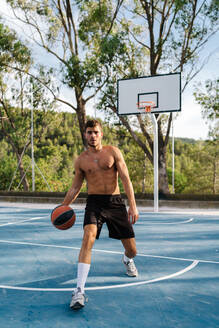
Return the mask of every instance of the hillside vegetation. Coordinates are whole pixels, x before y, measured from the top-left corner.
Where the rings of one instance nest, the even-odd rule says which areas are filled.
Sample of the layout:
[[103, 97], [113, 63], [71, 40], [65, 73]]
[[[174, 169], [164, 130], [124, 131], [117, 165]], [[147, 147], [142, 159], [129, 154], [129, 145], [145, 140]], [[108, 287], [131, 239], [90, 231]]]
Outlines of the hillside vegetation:
[[[74, 162], [77, 156], [83, 151], [83, 147], [82, 143], [76, 115], [71, 113], [57, 112], [50, 113], [49, 117], [45, 116], [43, 121], [42, 112], [36, 110], [34, 114], [34, 156], [36, 164], [35, 171], [35, 185], [36, 191], [65, 191], [70, 187], [74, 174]], [[182, 138], [175, 138], [175, 152], [174, 189], [175, 193], [215, 194], [219, 192], [219, 182], [218, 143], [207, 141]], [[132, 182], [136, 193], [153, 193], [153, 167], [141, 149], [136, 144], [123, 127], [117, 125], [113, 126], [103, 122], [104, 135], [103, 144], [109, 144], [117, 146], [121, 149], [127, 164]], [[23, 190], [23, 186], [21, 182], [21, 175], [17, 169], [18, 161], [12, 146], [7, 137], [1, 131], [0, 138], [0, 190]], [[27, 181], [28, 189], [32, 191], [31, 148], [29, 144], [22, 158], [22, 163]], [[10, 137], [15, 139], [18, 144], [24, 147], [30, 139], [30, 124], [27, 120], [25, 128], [18, 125], [15, 133]], [[173, 191], [172, 184], [172, 145], [170, 140], [167, 155], [167, 168], [170, 191]], [[10, 125], [5, 121], [4, 126], [5, 131], [10, 134]], [[86, 193], [86, 186], [84, 183], [82, 191]], [[19, 117], [19, 108], [14, 113]], [[143, 137], [139, 132], [139, 136], [145, 141]], [[121, 191], [123, 191], [122, 185], [120, 181]], [[45, 183], [45, 178], [48, 184]]]

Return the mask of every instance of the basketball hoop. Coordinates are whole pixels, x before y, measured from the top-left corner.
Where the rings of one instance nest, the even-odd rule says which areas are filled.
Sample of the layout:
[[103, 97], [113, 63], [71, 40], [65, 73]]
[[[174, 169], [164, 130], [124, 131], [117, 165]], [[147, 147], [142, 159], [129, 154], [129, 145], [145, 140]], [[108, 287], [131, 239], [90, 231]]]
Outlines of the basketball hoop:
[[155, 102], [151, 101], [140, 101], [142, 102], [138, 102], [137, 105], [137, 109], [140, 111], [145, 111], [146, 113], [150, 113], [152, 108], [156, 107], [155, 106]]

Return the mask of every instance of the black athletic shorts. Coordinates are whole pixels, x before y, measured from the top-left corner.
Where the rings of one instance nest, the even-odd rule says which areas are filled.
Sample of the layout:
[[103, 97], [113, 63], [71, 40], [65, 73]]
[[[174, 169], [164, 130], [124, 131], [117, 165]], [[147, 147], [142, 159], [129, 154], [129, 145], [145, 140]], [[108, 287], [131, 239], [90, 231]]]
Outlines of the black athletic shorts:
[[84, 226], [90, 224], [97, 224], [97, 234], [96, 239], [99, 239], [99, 237], [103, 224], [106, 223], [109, 231], [109, 238], [120, 239], [134, 238], [135, 236], [132, 225], [128, 219], [128, 215], [125, 204], [120, 195], [96, 195], [92, 194], [88, 195], [86, 207], [85, 209]]

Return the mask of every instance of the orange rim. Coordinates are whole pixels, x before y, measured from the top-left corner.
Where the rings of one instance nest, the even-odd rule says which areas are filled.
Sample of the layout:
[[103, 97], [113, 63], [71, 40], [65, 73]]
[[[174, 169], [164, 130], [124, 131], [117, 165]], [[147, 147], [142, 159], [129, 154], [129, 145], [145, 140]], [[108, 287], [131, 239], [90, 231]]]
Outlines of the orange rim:
[[145, 110], [145, 112], [151, 112], [151, 108], [155, 107], [155, 103], [152, 101], [143, 101], [138, 103], [137, 102], [137, 106], [139, 110]]

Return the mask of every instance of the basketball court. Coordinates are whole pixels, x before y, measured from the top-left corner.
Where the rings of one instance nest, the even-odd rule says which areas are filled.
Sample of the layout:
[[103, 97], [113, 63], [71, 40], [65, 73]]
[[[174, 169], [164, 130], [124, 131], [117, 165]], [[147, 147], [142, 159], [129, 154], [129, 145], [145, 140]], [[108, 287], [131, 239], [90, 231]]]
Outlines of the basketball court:
[[50, 223], [50, 213], [54, 206], [0, 203], [0, 244], [1, 260], [0, 283], [0, 324], [2, 328], [14, 327], [19, 328], [79, 327], [88, 328], [119, 327], [177, 328], [215, 328], [219, 327], [219, 241], [218, 237], [219, 215], [217, 211], [203, 211], [181, 212], [173, 210], [167, 210], [157, 213], [145, 208], [140, 208], [140, 217], [135, 226], [138, 254], [135, 261], [139, 272], [138, 278], [131, 278], [125, 275], [125, 269], [121, 261], [123, 250], [120, 241], [108, 238], [107, 229], [104, 225], [100, 238], [94, 245], [92, 263], [86, 287], [86, 293], [89, 299], [86, 307], [78, 311], [74, 311], [69, 308], [72, 290], [76, 282], [77, 258], [81, 243], [84, 207], [77, 205], [75, 210], [77, 219], [75, 224], [70, 230], [62, 231], [57, 229]]
[[[218, 236], [219, 222], [219, 211], [179, 211], [167, 209], [159, 212], [158, 205], [158, 148], [157, 121], [154, 114], [181, 111], [181, 73], [163, 75], [118, 81], [118, 115], [134, 115], [149, 111], [154, 128], [154, 208], [139, 208], [140, 216], [135, 226], [136, 240], [138, 252], [135, 261], [139, 274], [138, 278], [131, 278], [125, 275], [125, 268], [122, 262], [123, 248], [120, 241], [109, 239], [106, 225], [102, 230], [100, 238], [94, 245], [91, 268], [86, 285], [86, 293], [89, 299], [84, 309], [72, 311], [69, 306], [72, 292], [76, 284], [77, 262], [83, 230], [84, 205], [75, 205], [76, 223], [70, 230], [58, 230], [51, 224], [50, 215], [55, 205], [36, 205], [0, 203], [0, 244], [1, 260], [0, 283], [0, 323], [2, 328], [70, 328], [125, 328], [219, 328], [219, 240]], [[172, 98], [168, 97], [171, 91]]]

